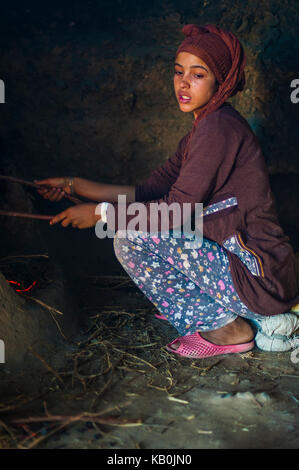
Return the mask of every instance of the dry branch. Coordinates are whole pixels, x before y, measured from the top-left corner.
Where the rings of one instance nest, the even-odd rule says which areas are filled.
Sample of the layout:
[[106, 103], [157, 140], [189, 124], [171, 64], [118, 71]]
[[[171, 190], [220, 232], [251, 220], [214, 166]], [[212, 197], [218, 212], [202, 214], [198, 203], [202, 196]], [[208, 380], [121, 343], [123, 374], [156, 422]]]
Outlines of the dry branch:
[[35, 352], [31, 346], [29, 346], [28, 349], [35, 357], [39, 359], [49, 372], [50, 371], [62, 384], [64, 383], [63, 380], [55, 370], [36, 352]]
[[4, 216], [8, 216], [19, 217], [35, 219], [46, 220], [50, 220], [55, 216], [53, 215], [45, 215], [39, 214], [25, 213], [10, 211], [0, 210], [0, 215]]

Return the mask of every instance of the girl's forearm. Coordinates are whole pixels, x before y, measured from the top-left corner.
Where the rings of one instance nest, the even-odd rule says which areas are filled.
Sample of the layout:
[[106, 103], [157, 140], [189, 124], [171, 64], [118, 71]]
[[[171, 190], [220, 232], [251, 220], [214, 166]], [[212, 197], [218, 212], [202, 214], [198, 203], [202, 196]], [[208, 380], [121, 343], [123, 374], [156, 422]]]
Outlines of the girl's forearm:
[[135, 202], [135, 186], [117, 185], [108, 184], [100, 183], [82, 178], [78, 177], [75, 177], [73, 183], [74, 192], [79, 196], [82, 196], [93, 201], [97, 201], [100, 202], [104, 201], [111, 202], [117, 202], [118, 198], [118, 195], [126, 195], [126, 202]]

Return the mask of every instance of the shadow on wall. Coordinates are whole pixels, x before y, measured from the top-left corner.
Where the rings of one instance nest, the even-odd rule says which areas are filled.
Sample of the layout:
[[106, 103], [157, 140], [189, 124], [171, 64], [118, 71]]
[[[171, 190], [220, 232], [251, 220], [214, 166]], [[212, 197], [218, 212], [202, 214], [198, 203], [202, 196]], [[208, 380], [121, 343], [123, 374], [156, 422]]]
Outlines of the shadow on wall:
[[[92, 0], [87, 3], [54, 0], [50, 3], [30, 2], [29, 6], [19, 2], [2, 6], [2, 16], [6, 21], [0, 31], [1, 39], [2, 77], [6, 86], [6, 104], [2, 105], [0, 114], [1, 172], [31, 180], [38, 178], [71, 174], [108, 183], [135, 184], [146, 178], [152, 169], [163, 163], [175, 150], [179, 139], [191, 129], [192, 117], [179, 111], [172, 89], [172, 58], [183, 37], [180, 30], [185, 23], [213, 23], [236, 33], [244, 46], [247, 55], [246, 88], [232, 99], [232, 103], [249, 122], [260, 141], [271, 176], [271, 180], [280, 220], [294, 247], [298, 250], [299, 219], [296, 199], [299, 168], [297, 127], [299, 106], [290, 102], [290, 84], [298, 67], [299, 51], [297, 33], [299, 18], [295, 0], [290, 0], [287, 6], [281, 1], [244, 4], [241, 0], [205, 2], [199, 7], [198, 1], [190, 0], [187, 7], [178, 1], [172, 0], [162, 5], [158, 2], [114, 2]], [[16, 227], [10, 222], [8, 233], [13, 233], [11, 250], [30, 250], [46, 244], [53, 255], [61, 258], [66, 272], [75, 261], [84, 270], [100, 273], [119, 270], [118, 264], [114, 259], [111, 240], [97, 240], [93, 231], [80, 232], [51, 229], [41, 222]], [[36, 200], [33, 207], [46, 213], [59, 212], [60, 206], [43, 206]], [[38, 226], [43, 233], [33, 230]]]
[[[248, 120], [260, 141], [269, 170], [271, 187], [275, 197], [278, 217], [286, 233], [290, 236], [290, 240], [295, 252], [299, 251], [299, 210], [298, 206], [299, 194], [299, 168], [298, 147], [299, 141], [298, 132], [299, 104], [293, 103], [291, 99], [292, 88], [291, 83], [295, 78], [299, 78], [295, 72], [299, 70], [299, 39], [294, 27], [287, 29], [286, 24], [287, 11], [283, 9], [274, 13], [268, 12], [264, 17], [264, 27], [259, 38], [259, 42], [254, 43], [254, 36], [249, 37], [247, 44], [258, 51], [257, 62], [259, 71], [252, 96], [255, 108]], [[294, 20], [294, 25], [299, 25], [299, 19], [298, 14]], [[291, 14], [292, 6], [288, 14]]]

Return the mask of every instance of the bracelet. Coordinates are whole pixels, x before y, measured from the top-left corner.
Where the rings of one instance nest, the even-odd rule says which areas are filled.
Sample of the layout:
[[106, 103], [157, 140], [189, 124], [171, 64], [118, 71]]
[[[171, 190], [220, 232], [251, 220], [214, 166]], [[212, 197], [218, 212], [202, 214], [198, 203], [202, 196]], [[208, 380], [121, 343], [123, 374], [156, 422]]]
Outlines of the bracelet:
[[69, 176], [67, 179], [67, 185], [69, 186], [71, 193], [71, 195], [74, 195], [75, 194], [74, 189], [74, 178], [73, 176]]

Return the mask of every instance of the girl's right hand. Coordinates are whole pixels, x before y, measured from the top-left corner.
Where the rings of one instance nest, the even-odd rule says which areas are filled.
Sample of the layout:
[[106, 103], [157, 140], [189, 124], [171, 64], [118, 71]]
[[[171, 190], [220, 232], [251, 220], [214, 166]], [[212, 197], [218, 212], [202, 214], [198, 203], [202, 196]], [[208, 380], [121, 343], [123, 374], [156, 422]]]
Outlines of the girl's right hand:
[[34, 180], [34, 182], [40, 185], [44, 185], [49, 187], [41, 188], [43, 187], [37, 189], [37, 192], [46, 199], [51, 200], [49, 201], [55, 202], [59, 201], [64, 197], [66, 193], [71, 195], [71, 190], [67, 183], [67, 178], [63, 177], [59, 177], [55, 178], [51, 178], [40, 180]]

